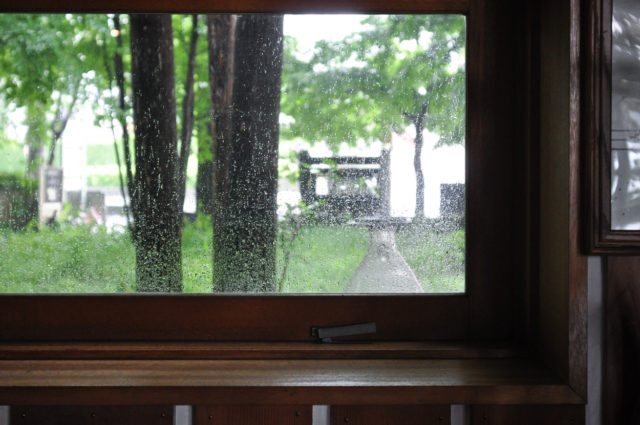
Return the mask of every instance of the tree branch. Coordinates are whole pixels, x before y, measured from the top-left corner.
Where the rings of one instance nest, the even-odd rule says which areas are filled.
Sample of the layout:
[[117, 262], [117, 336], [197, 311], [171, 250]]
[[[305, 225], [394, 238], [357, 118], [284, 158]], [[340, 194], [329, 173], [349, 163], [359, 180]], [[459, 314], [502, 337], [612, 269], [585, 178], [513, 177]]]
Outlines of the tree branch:
[[135, 186], [133, 177], [131, 155], [129, 143], [129, 135], [126, 120], [125, 86], [124, 79], [124, 69], [122, 56], [120, 52], [123, 46], [119, 16], [117, 13], [113, 18], [114, 29], [117, 30], [117, 48], [113, 59], [114, 61], [116, 82], [119, 92], [119, 112], [118, 117], [122, 128], [124, 157], [127, 180], [127, 188], [129, 195], [132, 214], [133, 212], [134, 224], [131, 233], [135, 240], [136, 234], [135, 230], [136, 214], [137, 208], [133, 205], [135, 201]]
[[[47, 165], [52, 165], [54, 161], [57, 144], [63, 133], [73, 112], [73, 109], [79, 96], [79, 88], [81, 83], [82, 77], [79, 77], [75, 82], [73, 86], [71, 103], [69, 105], [64, 115], [62, 115], [62, 94], [59, 96], [56, 108], [56, 112], [51, 125], [52, 134], [52, 138]], [[59, 124], [58, 128], [55, 127]]]
[[[125, 213], [127, 229], [132, 232], [132, 227], [129, 208], [126, 196], [124, 180], [122, 173], [122, 168], [116, 135], [115, 134], [115, 128], [113, 122], [112, 108], [109, 108], [109, 119], [112, 135], [113, 137], [114, 149], [118, 171], [120, 190], [123, 201], [123, 212]], [[112, 86], [113, 74], [109, 62], [109, 58], [106, 39], [103, 39], [103, 57], [105, 68], [107, 75], [108, 86], [110, 95], [112, 95]]]

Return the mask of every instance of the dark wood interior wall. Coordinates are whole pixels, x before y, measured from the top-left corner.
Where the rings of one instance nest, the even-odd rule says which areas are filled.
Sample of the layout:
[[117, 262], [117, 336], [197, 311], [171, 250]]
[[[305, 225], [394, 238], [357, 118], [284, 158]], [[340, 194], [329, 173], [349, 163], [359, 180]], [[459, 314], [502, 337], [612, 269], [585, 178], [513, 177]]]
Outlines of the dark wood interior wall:
[[332, 406], [330, 414], [330, 425], [449, 425], [451, 422], [451, 407], [448, 405], [423, 405], [419, 406]]
[[193, 425], [312, 425], [312, 405], [257, 406], [245, 405], [228, 406], [230, 405], [207, 406], [194, 406], [193, 419]]
[[470, 421], [470, 425], [535, 425], [546, 424], [579, 425], [585, 423], [585, 411], [584, 406], [523, 406], [519, 405], [503, 406], [486, 406], [478, 405], [471, 407]]
[[540, 85], [539, 89], [540, 123], [539, 139], [540, 143], [539, 276], [537, 315], [539, 322], [537, 347], [543, 360], [571, 386], [581, 397], [586, 397], [587, 388], [586, 369], [587, 358], [586, 327], [586, 289], [587, 269], [586, 258], [579, 253], [579, 145], [579, 50], [580, 4], [579, 0], [540, 0], [539, 16], [539, 65]]
[[640, 391], [638, 385], [640, 378], [640, 257], [610, 257], [606, 259], [605, 283], [606, 287], [605, 291], [604, 382], [603, 392], [604, 398], [603, 423], [609, 425], [640, 424]]
[[538, 66], [540, 53], [538, 31], [538, 6], [535, 1], [520, 3], [521, 11], [517, 15], [520, 20], [517, 26], [518, 30], [513, 30], [513, 34], [517, 39], [522, 53], [518, 65], [522, 70], [522, 82], [519, 86], [518, 96], [522, 102], [520, 135], [517, 139], [517, 144], [520, 150], [519, 155], [528, 160], [523, 164], [524, 171], [520, 177], [518, 199], [525, 207], [520, 225], [525, 233], [519, 241], [521, 252], [525, 253], [521, 267], [521, 279], [524, 284], [516, 288], [514, 299], [523, 307], [515, 312], [514, 319], [517, 329], [522, 329], [526, 331], [515, 335], [516, 344], [522, 346], [533, 345], [537, 335], [537, 303], [539, 236], [539, 125], [539, 82], [540, 78]]
[[158, 406], [11, 406], [10, 411], [10, 425], [174, 425], [174, 406]]
[[[527, 101], [525, 93], [527, 89], [522, 24], [526, 19], [517, 3], [509, 0], [486, 1], [471, 0], [467, 20], [469, 62], [467, 66], [467, 133], [466, 154], [467, 158], [466, 217], [467, 242], [466, 246], [469, 306], [469, 336], [473, 339], [512, 339], [522, 331], [519, 315], [522, 310], [520, 292], [526, 281], [524, 272], [528, 250], [522, 243], [527, 239], [525, 186], [527, 165], [525, 134], [527, 126], [525, 118]], [[519, 320], [512, 320], [516, 314]]]

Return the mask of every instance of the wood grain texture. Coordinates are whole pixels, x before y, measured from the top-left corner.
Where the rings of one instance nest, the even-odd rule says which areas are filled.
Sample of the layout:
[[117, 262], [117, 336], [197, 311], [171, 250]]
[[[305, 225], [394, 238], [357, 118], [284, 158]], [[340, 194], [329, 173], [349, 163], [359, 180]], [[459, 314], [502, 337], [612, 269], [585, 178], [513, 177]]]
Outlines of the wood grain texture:
[[524, 352], [506, 344], [486, 344], [451, 342], [393, 342], [324, 344], [310, 343], [242, 343], [172, 342], [120, 342], [107, 341], [95, 343], [73, 343], [69, 342], [41, 343], [0, 343], [0, 360], [62, 360], [66, 359], [85, 360], [159, 360], [230, 359], [406, 359], [501, 358], [513, 357]]
[[449, 405], [425, 405], [423, 406], [331, 406], [330, 423], [332, 425], [449, 425], [451, 421], [451, 409]]
[[512, 425], [514, 424], [523, 425], [556, 424], [577, 425], [585, 424], [585, 407], [580, 405], [574, 406], [561, 406], [471, 406], [471, 418], [470, 425]]
[[139, 0], [135, 1], [121, 0], [93, 0], [89, 2], [81, 0], [59, 0], [46, 2], [41, 0], [28, 0], [20, 2], [9, 0], [1, 0], [0, 5], [0, 12], [121, 12], [155, 12], [188, 13], [198, 12], [221, 13], [271, 12], [276, 13], [336, 13], [340, 12], [377, 13], [417, 13], [426, 11], [439, 12], [451, 12], [464, 13], [468, 8], [468, 0], [399, 0], [392, 2], [384, 0], [325, 0], [321, 2], [292, 0], [249, 0], [241, 2], [233, 0], [219, 0], [215, 2], [204, 0], [191, 0], [187, 2], [177, 2], [169, 0]]
[[274, 406], [230, 405], [205, 406], [199, 405], [194, 407], [193, 425], [312, 425], [312, 405]]
[[377, 322], [377, 334], [365, 336], [380, 341], [435, 340], [461, 340], [467, 337], [468, 295], [419, 296], [387, 295], [382, 296], [308, 295], [221, 295], [217, 296], [195, 295], [86, 295], [80, 296], [62, 295], [52, 296], [8, 295], [0, 297], [0, 341], [142, 341], [313, 341], [310, 330], [312, 326], [330, 326], [370, 322]]
[[512, 359], [483, 359], [477, 360], [265, 360], [115, 361], [0, 361], [0, 404], [162, 404], [408, 404], [446, 404], [581, 403], [582, 399], [547, 370], [529, 361]]
[[12, 406], [10, 410], [10, 424], [15, 425], [133, 425], [172, 425], [174, 421], [173, 414], [173, 406]]
[[637, 384], [640, 380], [640, 366], [637, 361], [640, 357], [640, 257], [608, 257], [606, 261], [605, 282], [605, 324], [604, 383], [603, 392], [604, 396], [603, 411], [604, 423], [611, 425], [634, 424], [640, 423], [640, 395]]
[[587, 326], [587, 283], [588, 277], [587, 258], [582, 255], [580, 244], [581, 240], [580, 225], [581, 212], [580, 207], [580, 171], [582, 165], [580, 161], [580, 123], [583, 118], [580, 114], [581, 109], [580, 100], [580, 34], [581, 0], [570, 0], [569, 5], [569, 160], [569, 172], [568, 183], [569, 187], [568, 262], [568, 355], [568, 383], [585, 401], [587, 397], [587, 369], [588, 349]]

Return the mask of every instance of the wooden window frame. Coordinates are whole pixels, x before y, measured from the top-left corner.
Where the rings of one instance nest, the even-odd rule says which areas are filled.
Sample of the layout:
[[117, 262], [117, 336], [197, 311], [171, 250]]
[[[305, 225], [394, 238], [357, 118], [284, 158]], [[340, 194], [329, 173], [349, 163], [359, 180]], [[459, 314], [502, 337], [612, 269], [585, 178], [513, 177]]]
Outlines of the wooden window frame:
[[[111, 10], [126, 12], [312, 12], [413, 13], [459, 11], [468, 17], [468, 50], [479, 59], [467, 61], [467, 158], [467, 276], [475, 276], [464, 295], [430, 296], [277, 296], [132, 296], [10, 295], [0, 297], [0, 403], [15, 405], [52, 404], [128, 405], [133, 404], [357, 404], [380, 405], [436, 404], [585, 404], [587, 392], [586, 295], [586, 260], [579, 249], [579, 139], [584, 111], [579, 88], [589, 64], [580, 55], [581, 25], [592, 11], [582, 0], [536, 0], [523, 4], [506, 0], [406, 0], [390, 3], [385, 0], [255, 0], [248, 2], [196, 0], [180, 5], [168, 0], [95, 0], [88, 4], [80, 0], [59, 0], [52, 5], [42, 0], [0, 0], [0, 12], [103, 12]], [[309, 326], [364, 320], [377, 320], [379, 331], [373, 344], [310, 344]]]
[[144, 12], [272, 12], [285, 13], [342, 11], [368, 13], [459, 13], [467, 16], [467, 196], [466, 293], [450, 295], [54, 295], [0, 295], [0, 342], [113, 341], [310, 342], [310, 327], [374, 321], [379, 325], [375, 341], [521, 341], [528, 310], [524, 296], [529, 280], [529, 266], [535, 257], [531, 244], [530, 211], [532, 207], [529, 120], [527, 108], [528, 75], [524, 65], [524, 54], [517, 54], [525, 37], [513, 36], [519, 24], [517, 7], [508, 2], [497, 4], [475, 0], [408, 0], [401, 2], [382, 0], [323, 1], [263, 0], [248, 2], [195, 0], [186, 4], [153, 0], [97, 0], [89, 3], [82, 0], [64, 0], [54, 3], [38, 0], [0, 1], [1, 12]]
[[611, 185], [612, 149], [611, 123], [612, 103], [612, 0], [596, 0], [591, 3], [587, 17], [583, 25], [584, 34], [582, 48], [582, 55], [587, 65], [583, 67], [582, 84], [582, 115], [588, 119], [582, 120], [582, 161], [584, 165], [582, 191], [582, 219], [583, 249], [586, 254], [605, 255], [640, 255], [640, 230], [612, 230], [611, 203]]

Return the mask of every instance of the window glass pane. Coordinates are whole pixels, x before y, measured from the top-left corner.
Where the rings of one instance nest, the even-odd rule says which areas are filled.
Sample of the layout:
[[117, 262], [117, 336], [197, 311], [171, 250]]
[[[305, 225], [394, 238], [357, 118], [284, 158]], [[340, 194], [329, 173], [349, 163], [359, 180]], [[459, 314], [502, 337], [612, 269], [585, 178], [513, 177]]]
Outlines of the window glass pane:
[[640, 35], [638, 31], [640, 24], [640, 7], [635, 1], [623, 0], [614, 0], [613, 8], [612, 85], [612, 188], [612, 230], [640, 230]]
[[465, 292], [465, 17], [460, 15], [133, 15], [1, 15], [0, 21], [0, 291], [7, 293], [96, 293], [177, 292], [200, 293], [426, 293]]

